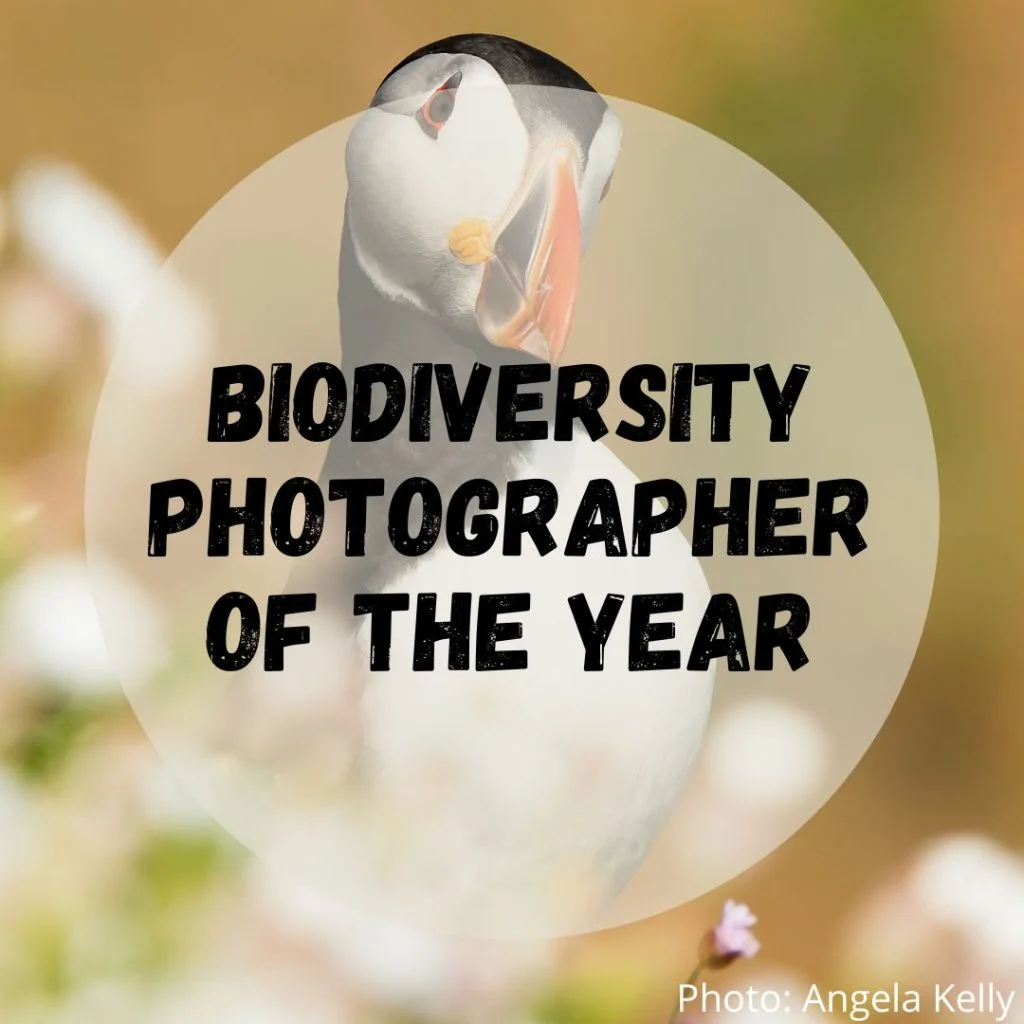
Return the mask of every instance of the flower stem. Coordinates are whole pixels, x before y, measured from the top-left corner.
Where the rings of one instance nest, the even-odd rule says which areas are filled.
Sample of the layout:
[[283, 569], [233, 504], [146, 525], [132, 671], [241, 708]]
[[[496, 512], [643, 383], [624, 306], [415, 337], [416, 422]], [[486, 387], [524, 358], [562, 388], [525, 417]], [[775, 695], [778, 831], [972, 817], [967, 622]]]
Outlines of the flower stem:
[[[702, 959], [696, 966], [691, 973], [686, 983], [688, 985], [695, 985], [697, 982], [707, 962]], [[675, 1024], [680, 1018], [681, 1011], [673, 1009], [668, 1019], [667, 1024]]]

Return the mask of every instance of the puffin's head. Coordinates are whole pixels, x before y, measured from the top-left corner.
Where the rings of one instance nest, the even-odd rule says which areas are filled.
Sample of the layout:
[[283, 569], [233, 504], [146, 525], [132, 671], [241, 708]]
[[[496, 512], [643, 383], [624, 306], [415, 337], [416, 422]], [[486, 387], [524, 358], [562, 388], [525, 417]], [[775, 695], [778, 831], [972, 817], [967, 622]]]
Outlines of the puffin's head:
[[571, 326], [582, 254], [619, 153], [621, 130], [614, 113], [588, 83], [572, 69], [539, 50], [504, 37], [467, 34], [443, 40], [412, 53], [387, 76], [349, 138], [345, 159], [348, 181], [347, 224], [359, 263], [379, 292], [440, 319], [461, 332], [475, 329], [493, 344], [522, 349], [554, 363], [559, 359]]

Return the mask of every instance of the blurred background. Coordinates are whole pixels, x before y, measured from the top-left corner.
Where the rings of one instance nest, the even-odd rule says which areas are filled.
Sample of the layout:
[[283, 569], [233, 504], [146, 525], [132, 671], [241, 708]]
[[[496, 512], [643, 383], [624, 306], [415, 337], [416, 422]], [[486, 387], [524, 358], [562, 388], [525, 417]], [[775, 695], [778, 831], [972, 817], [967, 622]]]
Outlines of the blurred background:
[[[764, 950], [715, 983], [846, 987], [984, 980], [1021, 988], [1012, 1019], [1024, 1020], [1024, 692], [1017, 636], [1024, 547], [1015, 536], [1023, 494], [1016, 464], [1024, 427], [1019, 269], [1024, 263], [1023, 10], [1013, 2], [793, 0], [778, 4], [685, 0], [559, 9], [531, 0], [489, 8], [450, 1], [377, 7], [330, 0], [255, 2], [0, 0], [0, 1021], [261, 1023], [357, 1021], [663, 1022], [725, 897], [751, 904]], [[330, 915], [262, 869], [178, 790], [145, 739], [108, 668], [83, 566], [82, 491], [91, 417], [112, 347], [148, 276], [202, 214], [250, 171], [295, 141], [362, 108], [389, 67], [425, 41], [472, 29], [515, 35], [563, 57], [605, 92], [659, 108], [717, 134], [781, 176], [826, 218], [868, 270], [900, 326], [921, 378], [932, 417], [942, 486], [942, 544], [930, 618], [913, 671], [882, 734], [838, 795], [784, 847], [719, 893], [634, 926], [532, 949], [447, 943], [386, 924]], [[748, 744], [751, 733], [735, 724], [714, 742]]]

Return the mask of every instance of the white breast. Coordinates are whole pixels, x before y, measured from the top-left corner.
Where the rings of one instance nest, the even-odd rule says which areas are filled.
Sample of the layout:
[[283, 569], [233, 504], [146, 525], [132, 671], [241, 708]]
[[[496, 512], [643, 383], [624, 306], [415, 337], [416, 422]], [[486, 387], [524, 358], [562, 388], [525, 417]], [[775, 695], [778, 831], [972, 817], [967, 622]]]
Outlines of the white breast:
[[[387, 810], [401, 844], [402, 876], [468, 908], [480, 906], [482, 895], [502, 894], [502, 903], [551, 900], [555, 892], [574, 901], [612, 892], [629, 878], [655, 838], [684, 786], [702, 738], [712, 694], [713, 672], [686, 672], [686, 658], [709, 595], [706, 580], [683, 535], [676, 530], [653, 537], [651, 558], [606, 557], [601, 544], [592, 546], [585, 557], [568, 558], [561, 552], [582, 494], [592, 478], [609, 478], [616, 486], [628, 539], [636, 477], [602, 444], [585, 440], [549, 446], [520, 466], [514, 476], [549, 478], [559, 486], [559, 509], [551, 527], [560, 548], [541, 558], [526, 537], [522, 557], [502, 557], [499, 543], [488, 555], [458, 558], [446, 548], [409, 563], [409, 570], [387, 588], [415, 594], [437, 592], [439, 617], [447, 619], [453, 590], [482, 594], [530, 592], [533, 605], [522, 618], [524, 637], [503, 646], [529, 650], [529, 668], [519, 671], [448, 671], [446, 643], [437, 645], [434, 672], [411, 672], [413, 649], [412, 612], [396, 619], [389, 672], [366, 673], [362, 681], [361, 718], [364, 781], [368, 798]], [[632, 594], [678, 592], [685, 593], [684, 612], [674, 615], [676, 637], [653, 647], [681, 649], [683, 670], [629, 672], [627, 658], [630, 604]], [[584, 672], [584, 652], [567, 599], [584, 592], [595, 615], [608, 592], [627, 595], [609, 640], [603, 672]], [[368, 664], [369, 621], [359, 633], [362, 665]]]

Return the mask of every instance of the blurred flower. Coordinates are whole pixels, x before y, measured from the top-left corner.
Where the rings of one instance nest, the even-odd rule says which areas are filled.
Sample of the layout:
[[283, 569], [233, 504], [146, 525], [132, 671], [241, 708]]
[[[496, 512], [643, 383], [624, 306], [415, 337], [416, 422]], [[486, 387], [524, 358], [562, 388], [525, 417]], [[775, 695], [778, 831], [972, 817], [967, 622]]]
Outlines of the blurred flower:
[[379, 1005], [412, 1011], [421, 1017], [450, 1021], [466, 1019], [506, 1019], [529, 985], [546, 969], [551, 954], [548, 942], [476, 942], [443, 937], [400, 922], [362, 913], [278, 876], [261, 863], [254, 863], [250, 878], [258, 905], [286, 936], [297, 942], [315, 943], [355, 992]]
[[839, 958], [847, 976], [868, 984], [883, 983], [895, 974], [910, 984], [927, 985], [939, 981], [975, 984], [980, 980], [1004, 979], [1012, 986], [1024, 981], [1024, 859], [983, 835], [955, 834], [937, 838], [920, 850], [908, 868], [873, 894], [855, 916], [844, 936]]
[[0, 661], [10, 670], [77, 694], [109, 693], [117, 690], [117, 680], [97, 614], [97, 593], [105, 613], [118, 620], [118, 668], [126, 675], [145, 674], [153, 668], [162, 646], [160, 631], [150, 602], [129, 579], [111, 565], [96, 561], [88, 571], [83, 556], [61, 555], [30, 563], [8, 585], [0, 597]]
[[[760, 951], [760, 944], [749, 930], [758, 922], [747, 905], [727, 900], [717, 924], [702, 937], [697, 964], [689, 976], [687, 983], [692, 992], [704, 970], [722, 970], [741, 958], [752, 958]], [[681, 1024], [681, 1017], [674, 1010], [669, 1019], [669, 1024]]]
[[25, 246], [35, 259], [56, 276], [82, 303], [102, 317], [118, 322], [130, 314], [142, 297], [162, 262], [159, 251], [138, 225], [134, 224], [114, 199], [95, 186], [73, 166], [42, 161], [25, 167], [15, 180], [13, 192], [14, 219]]
[[249, 971], [215, 963], [202, 972], [177, 978], [146, 1007], [145, 1020], [154, 1024], [180, 1024], [183, 1020], [195, 1024], [338, 1024], [343, 1024], [347, 1017], [325, 984], [311, 984], [311, 977], [291, 977], [283, 969]]
[[695, 984], [704, 969], [718, 970], [724, 969], [740, 958], [752, 958], [760, 951], [760, 944], [750, 930], [757, 923], [757, 919], [746, 905], [727, 899], [719, 921], [701, 940], [698, 963], [690, 975], [689, 984]]
[[711, 727], [705, 749], [710, 783], [729, 802], [748, 805], [759, 811], [787, 809], [815, 792], [821, 783], [827, 764], [827, 740], [818, 723], [803, 709], [773, 697], [744, 700], [728, 708]]
[[724, 905], [722, 917], [711, 933], [714, 954], [719, 960], [723, 960], [727, 963], [738, 958], [752, 958], [759, 952], [760, 944], [750, 930], [758, 921], [747, 905], [728, 900]]
[[676, 849], [673, 863], [694, 878], [720, 879], [724, 873], [737, 873], [775, 848], [774, 838], [784, 826], [794, 828], [820, 804], [828, 779], [831, 753], [829, 737], [817, 719], [806, 709], [778, 697], [761, 696], [737, 698], [712, 716], [692, 784], [684, 795], [685, 812], [675, 816], [676, 828], [668, 834]]
[[179, 969], [167, 983], [141, 983], [139, 978], [116, 978], [90, 981], [71, 990], [61, 1004], [44, 1017], [36, 1015], [27, 1019], [35, 1024], [79, 1024], [96, 1021], [105, 1024], [181, 1024], [182, 1020], [195, 1024], [342, 1024], [348, 1017], [325, 979], [312, 976], [295, 977], [275, 963], [274, 970], [258, 969], [268, 965], [242, 965], [213, 961], [193, 969]]
[[14, 221], [29, 254], [102, 321], [110, 355], [126, 340], [125, 353], [140, 386], [151, 391], [169, 387], [185, 378], [203, 356], [210, 340], [210, 326], [205, 309], [170, 267], [162, 267], [163, 256], [147, 235], [114, 200], [70, 165], [45, 162], [27, 166], [16, 179], [13, 194]]
[[926, 911], [937, 923], [960, 930], [973, 949], [992, 968], [1012, 966], [1024, 969], [1024, 860], [987, 837], [975, 835], [954, 835], [941, 838], [923, 851], [910, 873], [909, 888]]

